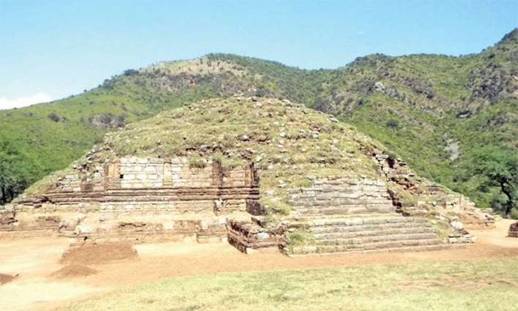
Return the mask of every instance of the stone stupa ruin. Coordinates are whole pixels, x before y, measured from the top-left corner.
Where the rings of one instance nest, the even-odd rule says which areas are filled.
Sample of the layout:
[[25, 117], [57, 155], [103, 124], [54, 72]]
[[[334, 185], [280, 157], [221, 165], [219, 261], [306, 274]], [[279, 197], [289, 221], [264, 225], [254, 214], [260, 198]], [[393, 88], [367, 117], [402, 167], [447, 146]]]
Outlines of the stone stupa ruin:
[[213, 99], [162, 113], [155, 117], [129, 125], [123, 130], [108, 134], [104, 142], [68, 168], [52, 175], [37, 183], [0, 213], [0, 238], [24, 236], [58, 235], [93, 240], [121, 239], [142, 242], [148, 241], [193, 239], [200, 242], [225, 240], [244, 252], [265, 248], [277, 248], [288, 254], [324, 253], [373, 250], [426, 250], [446, 247], [450, 244], [472, 242], [466, 228], [492, 226], [492, 218], [479, 210], [466, 197], [416, 176], [406, 164], [389, 152], [380, 144], [330, 116], [287, 101], [274, 99], [233, 97], [228, 99]]

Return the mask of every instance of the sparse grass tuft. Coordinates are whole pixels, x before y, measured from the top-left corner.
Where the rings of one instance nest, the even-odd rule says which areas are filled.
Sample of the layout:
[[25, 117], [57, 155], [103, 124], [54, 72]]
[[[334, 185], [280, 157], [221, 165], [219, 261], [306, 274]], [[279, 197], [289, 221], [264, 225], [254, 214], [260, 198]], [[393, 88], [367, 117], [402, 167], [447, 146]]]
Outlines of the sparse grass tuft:
[[190, 158], [189, 159], [189, 167], [192, 168], [196, 168], [201, 169], [206, 167], [207, 165], [207, 161], [200, 157], [192, 157]]

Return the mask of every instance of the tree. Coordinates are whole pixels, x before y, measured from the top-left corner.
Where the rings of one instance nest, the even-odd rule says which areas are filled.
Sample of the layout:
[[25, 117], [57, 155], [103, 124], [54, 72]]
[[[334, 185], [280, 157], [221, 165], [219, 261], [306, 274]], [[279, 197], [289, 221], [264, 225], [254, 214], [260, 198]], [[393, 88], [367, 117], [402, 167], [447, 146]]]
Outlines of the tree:
[[63, 118], [61, 116], [54, 112], [52, 112], [48, 114], [48, 118], [53, 121], [56, 122], [60, 122]]
[[134, 69], [127, 69], [129, 70], [125, 70], [123, 73], [123, 75], [127, 76], [131, 76], [136, 75], [140, 72], [139, 71]]
[[28, 163], [27, 159], [25, 158], [23, 154], [19, 154], [13, 146], [4, 142], [3, 144], [0, 144], [0, 205], [7, 203], [14, 199], [19, 194], [33, 181], [31, 178], [31, 169], [34, 169], [29, 165], [20, 165], [20, 163]]
[[[465, 175], [478, 175], [483, 177], [479, 185], [480, 189], [491, 187], [496, 187], [505, 199], [501, 204], [503, 211], [506, 216], [510, 215], [512, 209], [518, 207], [518, 153], [505, 148], [492, 145], [488, 145], [479, 148], [475, 148], [468, 154], [468, 158], [465, 165]], [[499, 204], [498, 199], [493, 200], [493, 207]]]
[[5, 154], [1, 153], [0, 156], [0, 204], [4, 204], [12, 200], [15, 195], [15, 186], [16, 182], [15, 181], [16, 177], [12, 169], [10, 162]]

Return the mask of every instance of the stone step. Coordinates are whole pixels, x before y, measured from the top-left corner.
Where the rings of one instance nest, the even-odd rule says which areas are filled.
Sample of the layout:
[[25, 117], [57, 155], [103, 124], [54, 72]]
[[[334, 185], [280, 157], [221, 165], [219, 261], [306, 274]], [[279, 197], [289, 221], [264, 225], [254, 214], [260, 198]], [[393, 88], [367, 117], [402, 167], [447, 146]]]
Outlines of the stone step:
[[432, 249], [437, 246], [443, 247], [443, 243], [438, 237], [436, 231], [428, 219], [419, 217], [406, 217], [395, 212], [389, 213], [377, 212], [379, 213], [366, 213], [347, 215], [327, 215], [294, 217], [291, 223], [308, 231], [313, 235], [314, 240], [300, 250], [295, 249], [293, 253], [326, 253], [382, 250], [420, 248], [424, 250]]
[[402, 218], [400, 217], [408, 218], [401, 214], [394, 211], [390, 213], [380, 212], [366, 212], [357, 214], [349, 215], [341, 215], [343, 214], [322, 216], [314, 215], [297, 215], [295, 212], [291, 218], [294, 220], [309, 220], [325, 218], [327, 219], [330, 218], [344, 219], [357, 218]]
[[394, 224], [409, 224], [413, 223], [422, 224], [429, 224], [428, 220], [424, 218], [411, 217], [397, 216], [383, 216], [379, 217], [365, 216], [360, 216], [356, 217], [330, 217], [308, 218], [303, 220], [299, 220], [296, 224], [304, 224], [308, 225], [312, 227], [331, 226], [352, 226], [371, 225]]
[[309, 207], [299, 207], [295, 208], [295, 212], [301, 215], [322, 215], [349, 214], [382, 213], [391, 213], [395, 212], [395, 208], [391, 205], [383, 204], [368, 204], [364, 205], [342, 205], [336, 206], [330, 205], [326, 205], [322, 207], [317, 206]]
[[359, 250], [369, 250], [389, 248], [394, 248], [412, 246], [435, 245], [443, 244], [442, 242], [436, 238], [432, 238], [433, 239], [411, 240], [383, 241], [376, 242], [364, 243], [345, 245], [317, 245], [317, 251], [320, 252], [338, 251]]
[[303, 247], [306, 253], [328, 253], [343, 252], [358, 251], [375, 250], [379, 250], [395, 248], [411, 247], [420, 246], [431, 246], [442, 245], [441, 241], [437, 239], [429, 239], [427, 240], [410, 240], [388, 241], [377, 242], [357, 244], [345, 245], [322, 245], [314, 244], [308, 245]]
[[371, 224], [348, 225], [346, 224], [337, 224], [317, 225], [309, 226], [308, 230], [316, 234], [334, 233], [363, 232], [370, 231], [377, 232], [381, 232], [385, 230], [421, 229], [428, 228], [433, 228], [431, 224], [427, 223], [411, 222], [406, 222], [402, 223], [393, 223]]
[[320, 229], [328, 229], [325, 231], [319, 230], [315, 231], [314, 228], [309, 228], [313, 235], [316, 239], [353, 238], [383, 235], [404, 234], [431, 233], [436, 233], [435, 229], [431, 227], [418, 225], [413, 225], [415, 226], [385, 227], [380, 228], [372, 226], [370, 227], [364, 227], [360, 228], [366, 230], [341, 230], [344, 229], [351, 229], [351, 227], [339, 227], [331, 228], [333, 227], [317, 228]]
[[344, 250], [337, 247], [334, 247], [326, 249], [321, 248], [317, 249], [317, 246], [311, 246], [297, 247], [292, 250], [288, 255], [292, 256], [314, 254], [323, 254], [346, 253], [359, 253], [382, 252], [410, 252], [429, 251], [433, 251], [451, 248], [451, 245], [447, 244], [431, 244], [429, 245], [406, 246], [396, 247], [391, 247], [368, 249], [348, 249]]
[[321, 198], [294, 200], [292, 200], [289, 202], [298, 208], [309, 208], [313, 207], [320, 208], [328, 206], [343, 206], [366, 205], [383, 205], [392, 206], [392, 201], [387, 197], [368, 197], [348, 198], [344, 198], [335, 197], [327, 199]]
[[436, 240], [440, 243], [435, 233], [415, 233], [411, 234], [404, 234], [382, 235], [376, 235], [364, 237], [348, 238], [334, 238], [330, 239], [324, 238], [317, 238], [315, 242], [316, 245], [342, 245], [354, 247], [355, 246], [363, 246], [367, 245], [371, 243], [391, 242], [410, 241], [427, 241]]

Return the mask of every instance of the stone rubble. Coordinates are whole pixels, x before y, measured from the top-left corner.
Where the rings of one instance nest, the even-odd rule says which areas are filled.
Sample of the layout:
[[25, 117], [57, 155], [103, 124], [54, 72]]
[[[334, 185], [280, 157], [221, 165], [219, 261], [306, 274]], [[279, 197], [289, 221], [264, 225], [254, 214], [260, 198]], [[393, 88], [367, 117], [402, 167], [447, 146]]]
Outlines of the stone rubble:
[[[451, 243], [467, 243], [472, 242], [472, 237], [465, 228], [472, 229], [490, 228], [494, 226], [495, 219], [491, 215], [486, 213], [475, 207], [474, 203], [462, 195], [418, 177], [409, 168], [406, 163], [395, 157], [374, 148], [368, 151], [376, 162], [383, 173], [386, 177], [388, 184], [389, 194], [396, 209], [399, 213], [409, 216], [419, 216], [437, 220], [449, 226], [450, 230], [449, 234]], [[458, 230], [455, 225], [459, 226], [462, 225], [462, 230]]]

